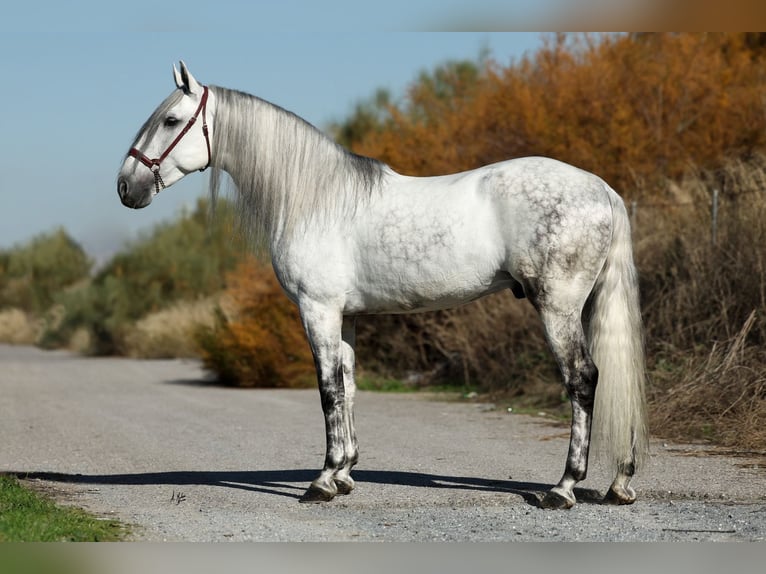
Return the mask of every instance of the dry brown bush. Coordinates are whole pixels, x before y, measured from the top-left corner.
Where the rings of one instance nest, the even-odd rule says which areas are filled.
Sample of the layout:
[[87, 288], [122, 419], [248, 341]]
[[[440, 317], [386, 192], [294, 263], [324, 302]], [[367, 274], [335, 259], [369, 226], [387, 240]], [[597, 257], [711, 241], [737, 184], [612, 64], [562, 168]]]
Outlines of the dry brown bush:
[[460, 385], [509, 396], [519, 397], [532, 393], [546, 404], [559, 402], [561, 388], [556, 379], [557, 370], [545, 344], [542, 326], [536, 312], [528, 302], [517, 300], [510, 292], [493, 295], [456, 309], [412, 315], [365, 317], [358, 320], [358, 362], [361, 368], [386, 376], [406, 377], [420, 386], [435, 385]]
[[35, 344], [41, 330], [40, 322], [32, 318], [29, 314], [18, 308], [8, 308], [0, 310], [0, 342], [9, 344], [24, 345], [30, 345]]
[[[764, 384], [766, 369], [766, 241], [766, 157], [756, 155], [746, 160], [729, 161], [720, 170], [696, 172], [680, 183], [679, 190], [689, 200], [681, 205], [657, 205], [639, 209], [635, 229], [637, 260], [640, 271], [651, 383], [649, 393], [653, 432], [675, 438], [707, 438], [723, 444], [749, 449], [766, 450], [766, 388]], [[712, 241], [711, 200], [713, 188], [720, 191], [719, 220], [716, 243]]]
[[754, 310], [737, 335], [728, 341], [714, 342], [706, 357], [701, 349], [696, 353], [683, 353], [674, 357], [676, 364], [671, 368], [659, 364], [653, 371], [653, 384], [650, 388], [651, 415], [655, 433], [678, 440], [711, 440], [716, 443], [748, 451], [763, 451], [766, 447], [766, 354], [762, 347], [746, 342], [757, 320]]
[[167, 308], [146, 316], [127, 328], [123, 340], [124, 353], [129, 357], [152, 358], [197, 357], [201, 354], [196, 339], [196, 333], [203, 327], [212, 328], [215, 323], [215, 309], [219, 305], [218, 296], [194, 301], [180, 301]]

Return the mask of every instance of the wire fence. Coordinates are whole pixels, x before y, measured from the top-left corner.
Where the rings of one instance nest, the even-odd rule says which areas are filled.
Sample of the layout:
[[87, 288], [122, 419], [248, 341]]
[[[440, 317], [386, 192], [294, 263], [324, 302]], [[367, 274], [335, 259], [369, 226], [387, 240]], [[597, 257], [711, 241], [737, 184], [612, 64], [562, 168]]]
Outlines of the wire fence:
[[[724, 196], [715, 188], [710, 191], [710, 200], [707, 209], [709, 216], [709, 227], [710, 241], [713, 246], [718, 245], [721, 217], [728, 205], [733, 208], [741, 209], [741, 204], [738, 200], [746, 196], [755, 195], [764, 195], [762, 190], [751, 190], [739, 192], [730, 196]], [[695, 209], [702, 213], [704, 206], [704, 200], [700, 201], [691, 200], [681, 201], [664, 200], [642, 201], [632, 200], [628, 204], [631, 228], [635, 231], [643, 227], [639, 222], [639, 214], [647, 210], [663, 210], [683, 208]]]

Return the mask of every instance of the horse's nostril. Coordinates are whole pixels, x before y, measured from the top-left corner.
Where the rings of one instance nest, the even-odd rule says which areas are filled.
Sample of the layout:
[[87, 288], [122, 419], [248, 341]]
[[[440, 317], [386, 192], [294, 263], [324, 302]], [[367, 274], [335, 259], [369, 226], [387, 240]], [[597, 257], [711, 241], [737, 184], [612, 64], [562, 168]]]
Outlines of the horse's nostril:
[[118, 193], [121, 199], [125, 198], [128, 192], [128, 187], [127, 183], [124, 179], [120, 178], [118, 181]]

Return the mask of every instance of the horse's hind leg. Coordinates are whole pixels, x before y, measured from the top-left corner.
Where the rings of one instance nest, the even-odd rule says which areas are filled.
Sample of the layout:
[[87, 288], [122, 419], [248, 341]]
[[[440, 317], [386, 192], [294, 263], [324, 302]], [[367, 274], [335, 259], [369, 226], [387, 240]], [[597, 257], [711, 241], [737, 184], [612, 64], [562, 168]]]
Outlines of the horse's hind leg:
[[570, 441], [565, 471], [559, 483], [546, 494], [540, 503], [543, 508], [571, 508], [576, 502], [573, 490], [576, 483], [586, 479], [591, 426], [598, 373], [588, 351], [579, 311], [566, 314], [540, 309], [549, 344], [562, 372], [565, 386], [572, 405], [572, 416]]
[[604, 502], [611, 504], [623, 505], [624, 504], [631, 504], [636, 501], [637, 496], [635, 491], [629, 484], [634, 474], [635, 468], [635, 454], [633, 459], [618, 464], [617, 472], [616, 476], [604, 498]]

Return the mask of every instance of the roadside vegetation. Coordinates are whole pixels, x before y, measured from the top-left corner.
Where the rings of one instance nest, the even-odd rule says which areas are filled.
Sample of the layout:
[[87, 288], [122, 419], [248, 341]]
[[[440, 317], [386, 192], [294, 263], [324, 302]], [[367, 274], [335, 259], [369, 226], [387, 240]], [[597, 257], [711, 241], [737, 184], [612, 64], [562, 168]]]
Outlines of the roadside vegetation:
[[[68, 348], [91, 355], [115, 355], [156, 357], [197, 354], [192, 332], [197, 323], [212, 323], [215, 297], [223, 290], [225, 274], [235, 266], [244, 254], [243, 244], [234, 228], [231, 208], [224, 202], [217, 206], [216, 217], [211, 220], [207, 201], [200, 201], [193, 211], [181, 214], [176, 220], [161, 224], [127, 246], [100, 269], [94, 270], [79, 246], [62, 230], [35, 238], [30, 243], [0, 253], [0, 339], [16, 343], [33, 343], [45, 348]], [[161, 321], [148, 318], [159, 313]]]
[[[454, 172], [521, 155], [548, 155], [599, 174], [624, 197], [631, 213], [646, 330], [651, 428], [654, 434], [680, 440], [704, 440], [742, 450], [766, 451], [766, 113], [763, 102], [766, 67], [766, 34], [636, 34], [601, 37], [555, 35], [537, 52], [518, 61], [500, 62], [484, 57], [471, 61], [449, 62], [421, 74], [400, 98], [380, 90], [328, 130], [354, 152], [379, 158], [405, 174], [424, 175]], [[295, 307], [284, 297], [269, 265], [247, 255], [225, 201], [212, 225], [204, 201], [194, 211], [155, 229], [95, 272], [82, 250], [61, 230], [0, 254], [0, 340], [68, 348], [91, 354], [119, 354], [138, 357], [197, 356], [227, 385], [293, 387], [313, 384], [313, 364]], [[529, 303], [502, 292], [458, 309], [419, 315], [359, 318], [358, 357], [361, 382], [369, 388], [464, 389], [516, 408], [568, 412], [556, 367], [547, 350], [539, 320]], [[717, 193], [715, 228], [712, 220], [714, 189]]]
[[270, 266], [252, 257], [246, 257], [228, 277], [223, 303], [217, 307], [213, 326], [200, 326], [196, 335], [204, 365], [217, 375], [222, 384], [243, 387], [275, 387], [292, 388], [313, 386], [315, 378], [314, 363], [301, 323], [297, 307], [285, 296]]
[[0, 474], [0, 542], [81, 542], [114, 541], [122, 539], [127, 532], [125, 527], [114, 521], [99, 519], [79, 509], [58, 506], [47, 497], [22, 486], [15, 477]]

